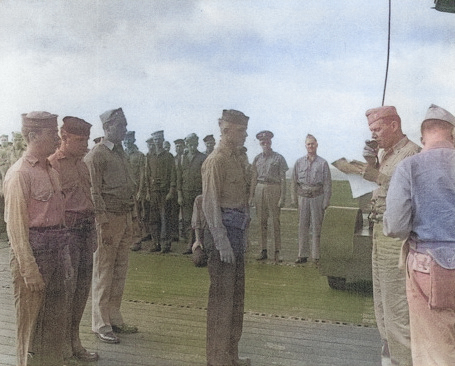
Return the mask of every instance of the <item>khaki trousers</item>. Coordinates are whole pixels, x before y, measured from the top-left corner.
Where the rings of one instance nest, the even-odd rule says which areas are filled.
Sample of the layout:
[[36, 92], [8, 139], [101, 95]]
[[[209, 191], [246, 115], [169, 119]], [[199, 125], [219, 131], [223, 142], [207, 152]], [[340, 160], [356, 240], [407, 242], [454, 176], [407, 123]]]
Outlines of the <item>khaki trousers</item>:
[[400, 256], [402, 240], [388, 237], [383, 234], [383, 222], [374, 223], [373, 234], [372, 267], [373, 283], [373, 295], [376, 320], [379, 332], [383, 342], [388, 344], [388, 348], [392, 362], [398, 365], [412, 365], [410, 338], [409, 313], [406, 295], [406, 279], [405, 270], [397, 268]]
[[132, 213], [121, 214], [107, 213], [109, 222], [107, 227], [113, 238], [113, 242], [110, 246], [102, 242], [98, 222], [97, 227], [98, 248], [94, 254], [92, 285], [92, 330], [96, 333], [106, 333], [112, 331], [112, 325], [121, 326], [124, 322], [120, 310], [124, 289], [128, 267], [129, 249], [132, 242]]
[[280, 215], [281, 210], [279, 206], [278, 206], [281, 194], [281, 188], [280, 184], [266, 185], [268, 184], [257, 183], [255, 190], [255, 202], [256, 212], [260, 226], [261, 250], [267, 250], [267, 242], [268, 220], [270, 216], [273, 224], [273, 228], [275, 251], [281, 251]]
[[[298, 257], [310, 257], [313, 259], [319, 259], [320, 255], [320, 238], [324, 214], [323, 204], [324, 194], [313, 198], [298, 196], [299, 210], [299, 250]], [[312, 237], [311, 248], [309, 240], [310, 227], [311, 227]]]
[[[447, 270], [436, 264], [434, 260], [428, 257], [428, 266], [424, 263], [419, 263], [420, 256], [413, 251], [408, 254], [407, 265], [408, 273], [406, 285], [410, 316], [411, 345], [413, 365], [418, 366], [436, 365], [446, 366], [455, 365], [455, 294], [454, 290], [455, 284], [455, 270]], [[444, 303], [439, 306], [440, 299]]]

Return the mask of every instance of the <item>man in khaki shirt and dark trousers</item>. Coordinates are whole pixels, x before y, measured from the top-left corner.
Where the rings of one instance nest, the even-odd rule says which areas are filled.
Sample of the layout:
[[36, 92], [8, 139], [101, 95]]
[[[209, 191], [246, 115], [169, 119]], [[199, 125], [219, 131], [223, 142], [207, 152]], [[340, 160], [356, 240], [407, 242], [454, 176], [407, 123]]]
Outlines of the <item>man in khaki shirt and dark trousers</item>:
[[204, 240], [205, 247], [208, 253], [208, 269], [210, 277], [210, 285], [207, 312], [207, 362], [208, 366], [223, 365], [245, 365], [249, 360], [239, 360], [238, 345], [242, 334], [244, 303], [245, 280], [244, 259], [246, 240], [246, 231], [249, 221], [248, 204], [249, 182], [247, 160], [243, 146], [247, 135], [246, 131], [249, 117], [236, 110], [224, 110], [219, 122], [221, 133], [221, 140], [218, 147], [209, 155], [202, 166], [203, 192], [203, 202], [202, 207], [208, 228], [205, 233]]
[[86, 153], [90, 134], [91, 124], [79, 118], [68, 116], [63, 118], [63, 124], [60, 130], [61, 142], [59, 149], [48, 158], [52, 166], [59, 174], [65, 201], [65, 223], [69, 230], [69, 250], [73, 272], [72, 280], [67, 281], [67, 324], [65, 338], [64, 359], [74, 358], [84, 362], [93, 362], [98, 360], [98, 354], [94, 352], [89, 352], [82, 346], [79, 334], [79, 328], [91, 287], [93, 262], [93, 254], [96, 249], [96, 236], [94, 208], [90, 192], [90, 176], [86, 165], [82, 160]]
[[131, 245], [133, 232], [132, 219], [136, 188], [130, 165], [123, 150], [122, 143], [126, 133], [127, 122], [122, 109], [120, 109], [110, 110], [100, 115], [105, 135], [102, 141], [93, 148], [86, 156], [84, 160], [89, 169], [91, 182], [91, 192], [95, 210], [97, 237], [98, 235], [98, 247], [94, 255], [94, 262], [92, 286], [92, 330], [102, 342], [119, 344], [120, 340], [115, 333], [137, 333], [137, 327], [125, 325], [120, 309], [128, 267], [129, 249]]
[[5, 203], [5, 218], [8, 236], [11, 247], [11, 267], [16, 313], [16, 354], [18, 366], [23, 366], [32, 361], [37, 365], [63, 365], [63, 343], [65, 328], [65, 288], [64, 283], [70, 276], [70, 263], [67, 230], [64, 226], [64, 200], [58, 174], [51, 166], [47, 158], [55, 151], [59, 143], [57, 115], [46, 112], [32, 112], [22, 115], [22, 132], [27, 143], [27, 149], [24, 154], [7, 172], [4, 183]]

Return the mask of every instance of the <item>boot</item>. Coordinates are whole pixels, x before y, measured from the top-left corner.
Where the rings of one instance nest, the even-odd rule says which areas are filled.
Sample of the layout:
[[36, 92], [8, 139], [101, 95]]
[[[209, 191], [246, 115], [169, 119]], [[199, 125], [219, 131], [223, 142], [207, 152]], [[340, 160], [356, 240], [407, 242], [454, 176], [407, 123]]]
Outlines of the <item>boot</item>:
[[161, 250], [161, 245], [159, 244], [152, 244], [151, 249], [150, 247], [150, 252], [160, 252]]
[[163, 250], [162, 248], [161, 253], [166, 254], [164, 253], [169, 253], [171, 250], [171, 243], [170, 241], [166, 241], [163, 246]]
[[258, 261], [265, 260], [268, 258], [267, 253], [267, 249], [263, 249], [261, 252], [260, 256], [257, 259]]

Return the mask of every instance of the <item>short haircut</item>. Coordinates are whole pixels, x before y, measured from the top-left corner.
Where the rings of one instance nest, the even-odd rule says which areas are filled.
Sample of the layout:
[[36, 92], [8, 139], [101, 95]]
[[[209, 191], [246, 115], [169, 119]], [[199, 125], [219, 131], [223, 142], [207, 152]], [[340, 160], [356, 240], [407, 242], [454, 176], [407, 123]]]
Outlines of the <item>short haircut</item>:
[[455, 127], [450, 123], [449, 122], [437, 119], [429, 119], [424, 121], [421, 125], [421, 134], [422, 134], [426, 131], [443, 130], [452, 133]]

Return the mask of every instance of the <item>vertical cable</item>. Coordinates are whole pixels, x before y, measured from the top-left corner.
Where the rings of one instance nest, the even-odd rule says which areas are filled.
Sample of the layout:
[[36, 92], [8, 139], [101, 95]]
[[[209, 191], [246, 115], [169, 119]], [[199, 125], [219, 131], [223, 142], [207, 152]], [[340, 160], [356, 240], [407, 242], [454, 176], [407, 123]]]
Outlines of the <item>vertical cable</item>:
[[386, 69], [384, 85], [382, 102], [382, 106], [384, 106], [385, 97], [387, 84], [388, 74], [389, 65], [390, 49], [390, 43], [391, 23], [391, 0], [389, 0], [389, 5], [388, 24], [388, 36], [387, 55]]

